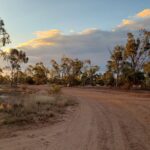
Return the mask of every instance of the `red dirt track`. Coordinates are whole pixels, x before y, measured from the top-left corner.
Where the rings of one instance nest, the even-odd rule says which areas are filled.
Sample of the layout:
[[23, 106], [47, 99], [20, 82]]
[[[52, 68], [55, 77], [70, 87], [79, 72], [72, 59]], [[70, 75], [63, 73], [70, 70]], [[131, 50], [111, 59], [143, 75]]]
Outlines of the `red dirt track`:
[[75, 96], [80, 105], [75, 108], [76, 110], [72, 112], [63, 119], [66, 120], [51, 126], [47, 126], [39, 129], [20, 131], [16, 132], [17, 136], [5, 139], [0, 139], [0, 150], [150, 150], [150, 93], [146, 92], [127, 92], [111, 90], [97, 89], [71, 88], [64, 88], [63, 93], [68, 95]]

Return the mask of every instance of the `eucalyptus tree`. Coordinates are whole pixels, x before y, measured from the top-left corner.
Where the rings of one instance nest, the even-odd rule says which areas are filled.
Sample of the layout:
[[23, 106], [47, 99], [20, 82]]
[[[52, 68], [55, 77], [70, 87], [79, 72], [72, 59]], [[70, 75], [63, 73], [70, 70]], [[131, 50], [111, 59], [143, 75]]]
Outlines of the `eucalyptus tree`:
[[5, 25], [3, 20], [1, 18], [0, 21], [0, 47], [6, 46], [5, 45], [10, 43], [10, 39], [9, 35], [5, 29], [4, 25], [5, 27]]
[[65, 85], [69, 84], [68, 85], [72, 84], [69, 82], [73, 81], [73, 64], [75, 68], [74, 61], [74, 60], [68, 57], [65, 56], [61, 58], [61, 61], [59, 65], [56, 61], [57, 60], [52, 59], [54, 60], [51, 60], [52, 68], [54, 74], [55, 72], [55, 78], [54, 76], [55, 82], [59, 83], [58, 82], [60, 83], [61, 81], [61, 84], [67, 84]]
[[25, 69], [25, 73], [28, 77], [32, 77], [33, 75], [33, 65], [28, 65], [29, 66]]
[[[10, 42], [9, 34], [7, 32], [4, 26], [5, 26], [4, 22], [0, 17], [0, 48], [3, 47], [7, 44], [11, 43]], [[4, 54], [2, 50], [0, 49], [0, 55], [2, 58]], [[1, 70], [2, 72], [2, 69]]]
[[150, 61], [146, 63], [145, 62], [144, 66], [145, 80], [145, 86], [149, 88], [150, 88]]
[[0, 74], [4, 73], [3, 72], [3, 71], [0, 67]]
[[102, 79], [103, 79], [104, 84], [107, 86], [113, 86], [115, 82], [114, 74], [110, 71], [108, 69], [103, 75]]
[[97, 74], [96, 74], [98, 70], [99, 72], [100, 67], [99, 69], [99, 66], [95, 65], [93, 66], [91, 66], [88, 71], [88, 76], [90, 83], [90, 85], [95, 85], [96, 83], [96, 78]]
[[140, 71], [142, 69], [144, 64], [148, 61], [150, 61], [150, 32], [143, 30], [138, 38], [137, 37], [136, 39], [132, 33], [128, 33], [128, 37], [125, 50], [125, 56], [127, 61], [131, 63], [132, 70], [135, 71], [133, 72]]
[[131, 75], [130, 76], [132, 84], [138, 84], [137, 80], [141, 80], [141, 83], [144, 78], [144, 74], [141, 72], [143, 72], [144, 64], [145, 64], [150, 61], [150, 32], [146, 31], [147, 30], [142, 30], [140, 36], [137, 38], [136, 39], [132, 33], [128, 33], [128, 37], [125, 50], [125, 54], [126, 62], [130, 63], [130, 71]]
[[116, 74], [116, 86], [117, 88], [118, 84], [119, 77], [121, 73], [122, 68], [124, 63], [124, 47], [122, 46], [117, 45], [112, 52], [109, 53], [111, 53], [111, 57], [109, 61], [107, 63], [107, 69], [113, 73]]
[[3, 76], [2, 75], [3, 71], [0, 67], [0, 83], [1, 83]]
[[144, 73], [148, 75], [146, 76], [149, 76], [150, 78], [150, 61], [144, 64]]
[[53, 74], [55, 74], [56, 79], [57, 78], [60, 78], [60, 73], [61, 75], [60, 71], [60, 67], [58, 63], [57, 64], [56, 60], [52, 59], [51, 62]]
[[10, 63], [11, 77], [11, 86], [17, 86], [18, 80], [18, 73], [21, 69], [21, 64], [23, 63], [27, 63], [28, 61], [28, 56], [27, 58], [26, 53], [20, 50], [16, 49], [11, 49], [7, 52], [3, 52], [3, 56], [4, 60], [8, 61]]
[[52, 66], [51, 73], [52, 74], [54, 79], [55, 79], [55, 82], [67, 85], [68, 86], [78, 85], [80, 84], [85, 85], [87, 80], [89, 80], [89, 83], [92, 84], [94, 78], [97, 71], [98, 71], [99, 67], [97, 66], [91, 66], [91, 61], [89, 60], [83, 61], [79, 59], [74, 59], [64, 56], [66, 57], [62, 57], [61, 60], [60, 64], [57, 63], [56, 60], [52, 60], [51, 62]]
[[79, 84], [81, 79], [83, 65], [84, 65], [83, 61], [78, 59], [73, 59], [71, 63], [72, 68], [71, 72], [71, 76], [70, 74], [71, 78], [72, 84], [75, 85]]
[[26, 72], [27, 78], [27, 80], [33, 81], [33, 83], [38, 84], [43, 84], [47, 83], [48, 79], [48, 75], [49, 71], [44, 65], [42, 62], [38, 62], [40, 63], [36, 63], [35, 65], [29, 65], [25, 72]]
[[89, 69], [91, 66], [91, 60], [87, 59], [83, 61], [83, 65], [81, 77], [81, 83], [83, 86], [86, 85], [89, 77], [88, 76]]
[[[89, 67], [91, 67], [91, 65], [90, 60], [86, 61], [83, 61], [78, 59], [74, 59], [67, 57], [63, 57], [61, 60], [61, 64], [62, 76], [65, 82], [69, 86], [73, 85], [77, 85], [81, 83], [84, 85], [87, 79], [87, 78], [89, 71]], [[83, 80], [85, 81], [82, 81]]]
[[65, 56], [61, 58], [60, 70], [61, 72], [62, 78], [62, 82], [67, 85], [70, 86], [73, 84], [74, 80], [73, 72], [74, 74], [75, 72], [73, 68], [74, 66], [75, 68], [74, 60], [71, 58]]

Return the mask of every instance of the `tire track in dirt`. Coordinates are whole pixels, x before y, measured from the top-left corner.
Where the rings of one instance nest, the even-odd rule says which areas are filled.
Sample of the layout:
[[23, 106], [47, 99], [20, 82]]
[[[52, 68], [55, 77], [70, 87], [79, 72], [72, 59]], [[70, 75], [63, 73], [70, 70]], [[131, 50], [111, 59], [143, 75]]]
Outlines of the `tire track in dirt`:
[[[109, 95], [109, 91], [104, 92], [100, 92], [92, 90], [78, 89], [73, 88], [71, 89], [64, 89], [64, 93], [68, 95], [76, 96], [80, 105], [73, 111], [65, 117], [63, 122], [60, 122], [52, 126], [49, 126], [34, 130], [28, 130], [18, 132], [18, 136], [13, 138], [3, 139], [0, 140], [0, 150], [19, 150], [149, 150], [150, 148], [150, 128], [142, 119], [150, 113], [149, 107], [150, 107], [149, 99], [142, 97], [142, 93], [139, 100], [137, 97], [132, 96], [132, 98], [128, 97], [127, 93], [119, 92], [115, 92], [114, 97], [112, 91]], [[143, 113], [146, 112], [146, 114]]]
[[128, 109], [126, 105], [117, 105], [114, 103], [109, 103], [107, 106], [107, 108], [111, 108], [112, 111], [111, 112], [115, 114], [117, 118], [121, 128], [123, 134], [126, 139], [127, 142], [128, 140], [128, 149], [131, 150], [149, 150], [150, 148], [150, 143], [149, 145], [150, 138], [149, 133], [146, 131], [149, 131], [143, 123], [142, 124], [134, 113]]
[[[99, 125], [99, 145], [100, 149], [105, 150], [105, 149], [108, 150], [124, 150], [126, 149], [125, 142], [122, 135], [118, 120], [117, 119], [113, 114], [109, 112], [108, 108], [104, 105], [100, 103], [99, 103], [94, 106], [95, 114], [96, 116], [97, 114], [97, 121]], [[100, 133], [103, 131], [103, 134]]]

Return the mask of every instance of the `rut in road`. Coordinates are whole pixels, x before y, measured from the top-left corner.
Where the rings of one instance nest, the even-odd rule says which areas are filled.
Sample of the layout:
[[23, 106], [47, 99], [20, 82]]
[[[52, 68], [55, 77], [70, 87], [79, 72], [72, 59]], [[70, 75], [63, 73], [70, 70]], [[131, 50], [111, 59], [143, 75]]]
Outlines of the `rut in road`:
[[0, 150], [19, 150], [150, 150], [150, 120], [149, 116], [150, 112], [150, 101], [149, 97], [139, 96], [135, 94], [131, 94], [120, 92], [115, 92], [101, 91], [85, 89], [71, 89], [67, 88], [69, 89], [64, 89], [64, 93], [76, 96], [79, 103], [79, 105], [76, 109], [72, 114], [66, 117], [65, 121], [49, 127], [45, 127], [38, 130], [32, 130], [18, 132], [18, 136], [13, 138], [3, 139], [0, 140]]

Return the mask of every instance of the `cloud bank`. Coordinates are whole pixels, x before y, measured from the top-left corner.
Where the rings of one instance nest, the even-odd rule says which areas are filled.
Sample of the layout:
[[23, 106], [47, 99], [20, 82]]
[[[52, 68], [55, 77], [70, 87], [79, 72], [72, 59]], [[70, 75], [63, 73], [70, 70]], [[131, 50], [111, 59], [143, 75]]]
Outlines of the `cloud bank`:
[[33, 39], [20, 44], [17, 47], [25, 51], [29, 57], [30, 59], [30, 64], [40, 61], [43, 61], [48, 67], [50, 64], [50, 59], [55, 58], [56, 60], [63, 56], [63, 55], [68, 56], [75, 58], [86, 59], [91, 59], [93, 63], [97, 64], [97, 65], [101, 66], [102, 70], [103, 70], [107, 60], [109, 57], [109, 50], [114, 48], [113, 47], [117, 44], [124, 44], [126, 41], [128, 31], [129, 32], [136, 32], [140, 29], [144, 28], [150, 30], [150, 9], [145, 9], [131, 17], [123, 19], [121, 23], [111, 31], [105, 31], [97, 29], [90, 28], [85, 30], [78, 33], [73, 32], [69, 34], [65, 34], [61, 31], [57, 29], [50, 30], [46, 31], [38, 31], [34, 33], [36, 37]]
[[59, 30], [39, 31], [36, 33], [36, 38], [26, 42], [19, 45], [18, 44], [18, 48], [23, 50], [26, 51], [27, 55], [32, 56], [32, 60], [30, 61], [37, 61], [37, 57], [40, 60], [46, 62], [44, 63], [49, 63], [50, 59], [54, 58], [58, 59], [64, 55], [76, 58], [87, 59], [92, 59], [93, 62], [99, 65], [105, 63], [109, 56], [109, 49], [112, 49], [114, 45], [119, 44], [123, 44], [126, 39], [125, 33], [123, 32], [114, 32], [104, 31], [97, 29], [87, 29], [79, 33], [70, 34], [68, 35], [64, 34]]
[[114, 29], [114, 31], [117, 30], [125, 30], [129, 31], [128, 30], [130, 31], [135, 30], [139, 30], [144, 28], [145, 29], [150, 30], [150, 9], [144, 9], [143, 11], [139, 12], [133, 16], [130, 17], [126, 19], [123, 19], [121, 23]]

